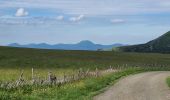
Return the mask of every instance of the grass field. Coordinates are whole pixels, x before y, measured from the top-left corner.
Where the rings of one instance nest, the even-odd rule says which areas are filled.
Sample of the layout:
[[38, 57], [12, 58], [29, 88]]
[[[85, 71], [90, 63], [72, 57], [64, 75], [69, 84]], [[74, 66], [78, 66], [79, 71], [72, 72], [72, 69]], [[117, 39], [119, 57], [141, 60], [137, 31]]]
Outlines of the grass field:
[[88, 100], [101, 89], [115, 82], [115, 80], [119, 79], [120, 77], [135, 73], [144, 71], [157, 70], [170, 70], [170, 54], [159, 54], [137, 53], [125, 53], [121, 52], [103, 51], [75, 51], [53, 50], [49, 50], [27, 49], [16, 48], [4, 47], [0, 47], [0, 81], [7, 81], [14, 80], [18, 79], [21, 70], [24, 70], [24, 75], [27, 79], [31, 78], [31, 70], [32, 66], [35, 70], [35, 73], [40, 76], [47, 76], [49, 70], [50, 71], [54, 72], [57, 76], [61, 76], [65, 74], [71, 74], [75, 73], [78, 69], [82, 68], [84, 70], [91, 69], [89, 70], [94, 70], [97, 68], [101, 70], [109, 68], [111, 66], [116, 69], [121, 67], [122, 69], [127, 68], [131, 69], [125, 69], [120, 72], [112, 73], [107, 74], [101, 77], [95, 78], [96, 77], [86, 78], [72, 83], [66, 84], [61, 87], [32, 86], [28, 86], [20, 87], [16, 89], [8, 90], [0, 88], [0, 99], [4, 100], [8, 100], [12, 98], [17, 100], [21, 99], [21, 100], [25, 99], [38, 100], [46, 99], [55, 100], [84, 100], [82, 99]]
[[50, 70], [56, 72], [57, 75], [65, 73], [67, 74], [71, 73], [80, 68], [94, 70], [96, 67], [100, 69], [105, 69], [109, 67], [110, 65], [116, 68], [117, 67], [125, 67], [140, 66], [144, 67], [151, 66], [157, 66], [155, 67], [162, 66], [170, 66], [170, 55], [166, 54], [157, 54], [137, 53], [119, 53], [108, 51], [107, 52], [103, 51], [67, 51], [57, 50], [59, 51], [53, 50], [46, 50], [26, 49], [13, 48], [5, 47], [0, 47], [0, 80], [8, 79], [12, 77], [14, 78], [18, 77], [18, 75], [21, 69], [24, 69], [24, 72], [27, 76], [31, 76], [31, 69], [33, 66], [40, 76], [46, 74]]
[[32, 67], [37, 68], [54, 69], [52, 68], [71, 69], [83, 68], [88, 69], [86, 68], [94, 69], [97, 67], [101, 69], [107, 67], [111, 65], [115, 67], [119, 66], [117, 65], [124, 66], [122, 65], [126, 64], [129, 66], [135, 66], [151, 65], [155, 64], [159, 65], [163, 65], [170, 66], [170, 54], [158, 54], [138, 53], [120, 53], [109, 51], [73, 51], [53, 50], [45, 50], [27, 49], [23, 49], [4, 47], [0, 47], [0, 68], [15, 68], [13, 69], [20, 68], [28, 68]]

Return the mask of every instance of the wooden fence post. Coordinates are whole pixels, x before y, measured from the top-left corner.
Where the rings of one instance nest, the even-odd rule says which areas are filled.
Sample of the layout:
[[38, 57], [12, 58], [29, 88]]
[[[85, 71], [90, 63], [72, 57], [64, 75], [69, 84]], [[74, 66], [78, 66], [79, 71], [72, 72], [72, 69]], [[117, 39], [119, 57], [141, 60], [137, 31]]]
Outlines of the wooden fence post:
[[34, 79], [34, 69], [32, 67], [32, 79]]
[[63, 82], [66, 83], [66, 76], [64, 72], [64, 77]]
[[24, 81], [23, 76], [23, 70], [21, 70], [21, 73], [17, 82], [16, 83], [17, 86], [22, 85], [20, 84]]
[[96, 71], [95, 74], [96, 72], [96, 77], [100, 76], [99, 75], [98, 67], [97, 69], [96, 67]]

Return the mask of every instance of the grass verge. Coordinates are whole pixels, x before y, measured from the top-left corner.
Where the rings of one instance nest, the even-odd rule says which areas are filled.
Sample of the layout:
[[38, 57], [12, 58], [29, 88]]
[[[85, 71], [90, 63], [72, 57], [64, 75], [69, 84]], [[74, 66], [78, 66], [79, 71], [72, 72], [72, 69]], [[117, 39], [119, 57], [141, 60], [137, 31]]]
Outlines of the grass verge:
[[166, 82], [170, 88], [170, 78], [169, 76], [166, 80]]

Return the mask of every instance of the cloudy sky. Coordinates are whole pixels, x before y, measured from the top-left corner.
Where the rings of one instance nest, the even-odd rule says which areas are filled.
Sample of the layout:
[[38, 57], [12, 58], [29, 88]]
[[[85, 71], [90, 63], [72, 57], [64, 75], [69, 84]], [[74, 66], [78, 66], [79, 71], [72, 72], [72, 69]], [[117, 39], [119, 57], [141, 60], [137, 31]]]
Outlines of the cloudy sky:
[[51, 44], [62, 43], [74, 43], [78, 42], [82, 40], [90, 40], [96, 43], [107, 44], [119, 43], [130, 44], [144, 43], [159, 36], [166, 32], [170, 30], [170, 0], [0, 0], [0, 45], [3, 45], [11, 43], [19, 43], [23, 44], [32, 43], [47, 43]]

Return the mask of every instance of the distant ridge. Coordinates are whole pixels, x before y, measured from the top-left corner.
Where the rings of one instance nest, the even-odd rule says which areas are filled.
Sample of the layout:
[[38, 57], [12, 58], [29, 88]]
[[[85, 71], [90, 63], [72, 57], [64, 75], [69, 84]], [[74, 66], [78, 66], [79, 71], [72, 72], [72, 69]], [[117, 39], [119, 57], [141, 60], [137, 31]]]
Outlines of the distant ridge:
[[124, 46], [119, 48], [119, 50], [127, 52], [146, 52], [161, 53], [170, 53], [170, 31], [161, 36], [155, 39], [144, 44], [135, 45], [129, 46]]
[[13, 47], [17, 47], [32, 48], [47, 49], [55, 49], [70, 50], [104, 50], [111, 49], [113, 47], [126, 46], [122, 44], [120, 44], [116, 43], [118, 44], [108, 45], [94, 44], [94, 43], [88, 40], [83, 40], [85, 41], [80, 41], [79, 43], [75, 44], [58, 44], [52, 45], [44, 43], [36, 44], [32, 44], [34, 43], [30, 44], [23, 45], [16, 43], [14, 43], [7, 45]]

